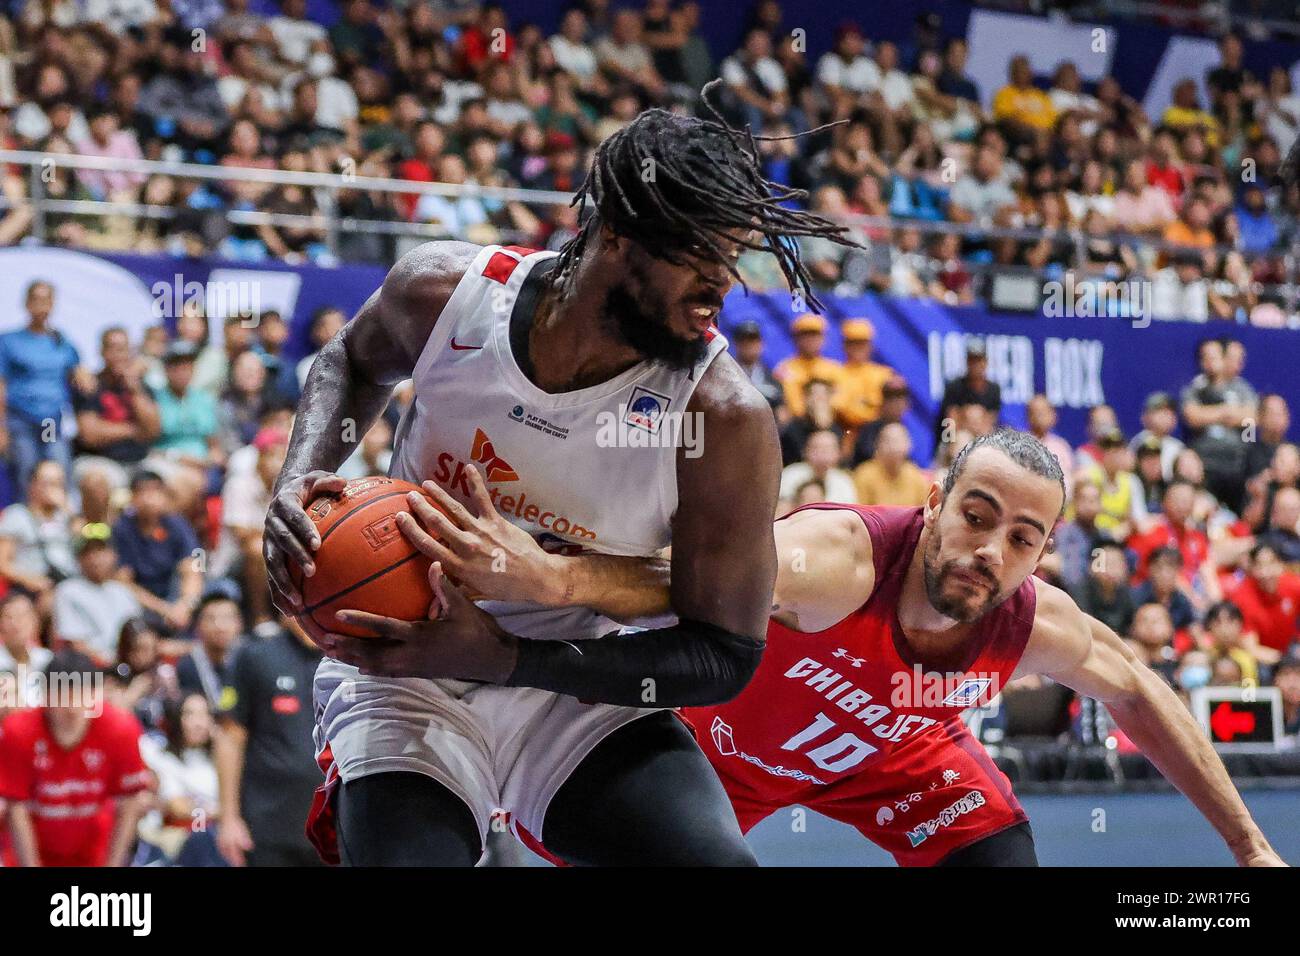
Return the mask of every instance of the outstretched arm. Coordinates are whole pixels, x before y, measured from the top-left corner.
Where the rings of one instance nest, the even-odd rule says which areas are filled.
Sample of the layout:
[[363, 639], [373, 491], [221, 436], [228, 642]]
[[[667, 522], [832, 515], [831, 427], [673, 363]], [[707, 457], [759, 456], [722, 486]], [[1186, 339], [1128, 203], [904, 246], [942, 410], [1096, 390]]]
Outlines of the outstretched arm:
[[1185, 705], [1159, 675], [1143, 664], [1112, 630], [1078, 609], [1062, 592], [1049, 586], [1039, 586], [1039, 607], [1030, 641], [1018, 672], [1043, 673], [1083, 694], [1104, 702], [1119, 728], [1135, 743], [1169, 781], [1187, 796], [1224, 839], [1239, 864], [1245, 866], [1284, 865], [1254, 822], [1214, 748]]

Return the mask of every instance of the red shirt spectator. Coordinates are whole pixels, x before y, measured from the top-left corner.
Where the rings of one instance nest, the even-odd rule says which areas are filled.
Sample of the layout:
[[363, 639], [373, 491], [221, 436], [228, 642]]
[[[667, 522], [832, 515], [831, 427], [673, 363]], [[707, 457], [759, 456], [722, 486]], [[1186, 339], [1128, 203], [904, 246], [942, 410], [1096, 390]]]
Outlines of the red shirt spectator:
[[1209, 555], [1209, 544], [1207, 535], [1188, 524], [1195, 501], [1195, 488], [1187, 482], [1173, 481], [1166, 487], [1162, 502], [1162, 514], [1154, 526], [1147, 531], [1133, 534], [1126, 544], [1136, 553], [1138, 561], [1134, 580], [1134, 584], [1143, 582], [1147, 575], [1147, 566], [1150, 555], [1159, 548], [1170, 547], [1180, 550], [1183, 560], [1182, 576], [1190, 584], [1196, 577]]
[[134, 715], [105, 703], [101, 714], [88, 718], [81, 739], [68, 750], [59, 744], [49, 726], [49, 709], [27, 709], [13, 712], [0, 725], [0, 797], [9, 802], [11, 837], [17, 843], [14, 814], [18, 804], [24, 803], [31, 819], [39, 861], [42, 866], [103, 866], [108, 862], [109, 844], [115, 820], [115, 800], [146, 789], [151, 779], [140, 754], [138, 742], [143, 730]]
[[1285, 571], [1276, 553], [1267, 545], [1259, 545], [1252, 551], [1247, 577], [1227, 596], [1243, 612], [1245, 632], [1255, 632], [1261, 645], [1285, 654], [1289, 646], [1300, 634], [1300, 575]]

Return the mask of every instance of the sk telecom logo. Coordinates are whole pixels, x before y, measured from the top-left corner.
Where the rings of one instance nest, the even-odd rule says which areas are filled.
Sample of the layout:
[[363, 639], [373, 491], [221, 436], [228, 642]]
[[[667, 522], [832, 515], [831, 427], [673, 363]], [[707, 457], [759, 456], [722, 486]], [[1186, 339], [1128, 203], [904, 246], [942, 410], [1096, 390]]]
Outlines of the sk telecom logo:
[[486, 482], [493, 483], [515, 481], [519, 479], [517, 472], [503, 459], [496, 454], [493, 444], [482, 429], [476, 429], [471, 455], [472, 460], [485, 466]]

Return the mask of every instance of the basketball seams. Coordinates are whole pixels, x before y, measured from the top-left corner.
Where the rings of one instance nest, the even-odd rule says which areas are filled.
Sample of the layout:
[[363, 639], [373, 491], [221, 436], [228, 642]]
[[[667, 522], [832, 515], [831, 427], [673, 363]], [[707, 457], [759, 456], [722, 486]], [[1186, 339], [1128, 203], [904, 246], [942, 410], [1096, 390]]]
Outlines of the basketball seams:
[[314, 618], [315, 612], [321, 608], [356, 590], [369, 584], [413, 560], [424, 556], [418, 551], [414, 551], [400, 560], [388, 566], [378, 570], [332, 595], [305, 608], [303, 612]]

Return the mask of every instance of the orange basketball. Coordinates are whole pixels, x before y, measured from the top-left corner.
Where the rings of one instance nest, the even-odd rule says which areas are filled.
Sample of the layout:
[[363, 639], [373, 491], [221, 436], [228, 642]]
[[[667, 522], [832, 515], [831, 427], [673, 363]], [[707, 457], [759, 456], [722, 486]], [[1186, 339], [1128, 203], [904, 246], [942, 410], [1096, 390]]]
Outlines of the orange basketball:
[[397, 514], [410, 511], [406, 497], [411, 491], [427, 496], [418, 486], [398, 479], [380, 476], [351, 480], [340, 494], [317, 496], [305, 509], [319, 531], [321, 544], [315, 555], [316, 573], [305, 578], [300, 567], [290, 560], [291, 577], [302, 593], [305, 607], [297, 616], [298, 623], [314, 638], [325, 631], [359, 637], [373, 637], [372, 632], [345, 625], [334, 617], [337, 610], [358, 610], [404, 620], [425, 619], [434, 597], [427, 578], [431, 562], [408, 542], [396, 522]]

